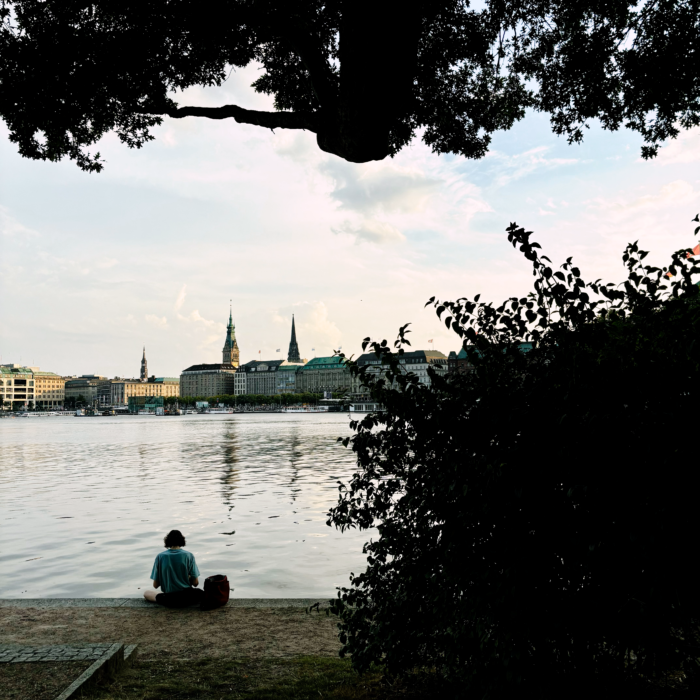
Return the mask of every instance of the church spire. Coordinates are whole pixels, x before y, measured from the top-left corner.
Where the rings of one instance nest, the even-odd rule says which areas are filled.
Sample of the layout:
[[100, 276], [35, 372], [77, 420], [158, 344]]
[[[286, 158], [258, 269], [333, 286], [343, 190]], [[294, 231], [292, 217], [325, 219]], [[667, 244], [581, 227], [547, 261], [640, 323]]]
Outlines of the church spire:
[[145, 383], [148, 379], [147, 362], [145, 352], [145, 344], [143, 350], [143, 354], [141, 362], [140, 380]]
[[300, 363], [301, 359], [297, 342], [296, 336], [294, 315], [293, 314], [292, 323], [291, 338], [289, 347], [288, 358], [287, 357], [288, 362], [296, 363]]
[[232, 365], [235, 367], [239, 367], [239, 350], [235, 335], [235, 326], [232, 319], [232, 308], [230, 305], [230, 312], [225, 342], [222, 353], [222, 363], [226, 365]]

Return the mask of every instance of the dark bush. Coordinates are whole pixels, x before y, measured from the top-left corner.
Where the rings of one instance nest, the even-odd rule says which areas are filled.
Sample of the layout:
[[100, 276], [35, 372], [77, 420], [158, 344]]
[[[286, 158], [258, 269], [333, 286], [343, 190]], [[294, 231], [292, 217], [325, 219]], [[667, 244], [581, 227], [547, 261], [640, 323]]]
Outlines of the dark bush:
[[[366, 344], [383, 360], [384, 377], [353, 367], [386, 410], [351, 423], [356, 434], [346, 442], [356, 452], [359, 469], [348, 484], [341, 484], [339, 501], [329, 514], [329, 523], [341, 528], [378, 528], [379, 537], [367, 543], [368, 568], [340, 590], [332, 608], [339, 616], [343, 651], [360, 671], [381, 660], [391, 675], [422, 667], [434, 668], [481, 698], [518, 686], [539, 694], [559, 683], [623, 682], [681, 673], [692, 683], [700, 654], [696, 627], [700, 616], [695, 562], [700, 520], [695, 484], [700, 344], [699, 290], [692, 280], [700, 265], [679, 250], [668, 271], [641, 264], [646, 254], [631, 243], [623, 256], [629, 275], [622, 285], [583, 282], [571, 259], [555, 272], [526, 231], [512, 224], [507, 235], [533, 264], [534, 291], [525, 298], [510, 298], [499, 307], [464, 298], [453, 302], [429, 301], [464, 343], [474, 371], [445, 377], [433, 374], [430, 388], [400, 369], [408, 327], [402, 327], [393, 352], [385, 341]], [[523, 341], [534, 345], [523, 353]]]

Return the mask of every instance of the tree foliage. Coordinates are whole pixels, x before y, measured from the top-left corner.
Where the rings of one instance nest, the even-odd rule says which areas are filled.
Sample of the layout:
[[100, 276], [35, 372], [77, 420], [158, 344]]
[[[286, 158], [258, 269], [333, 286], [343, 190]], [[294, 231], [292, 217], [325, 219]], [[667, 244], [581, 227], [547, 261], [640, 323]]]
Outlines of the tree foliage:
[[[386, 341], [370, 344], [387, 371], [379, 378], [353, 366], [386, 410], [352, 423], [356, 435], [345, 441], [357, 455], [359, 470], [347, 484], [341, 484], [338, 504], [330, 512], [329, 523], [341, 528], [378, 528], [379, 536], [365, 545], [369, 566], [340, 591], [333, 607], [340, 617], [342, 648], [360, 671], [381, 660], [392, 674], [418, 667], [435, 667], [484, 695], [523, 681], [537, 690], [563, 679], [640, 679], [681, 670], [690, 678], [698, 674], [700, 609], [696, 588], [694, 553], [700, 527], [692, 476], [696, 466], [697, 383], [700, 379], [700, 292], [695, 284], [700, 264], [679, 250], [667, 270], [643, 264], [646, 254], [634, 242], [623, 254], [628, 276], [621, 285], [584, 281], [570, 258], [557, 270], [526, 231], [512, 223], [507, 237], [533, 264], [534, 292], [496, 305], [475, 298], [446, 302], [432, 299], [439, 317], [462, 339], [474, 371], [443, 378], [433, 373], [430, 388], [399, 368], [408, 330], [404, 325], [392, 351]], [[533, 343], [529, 353], [520, 351], [525, 341]]]
[[[608, 130], [626, 126], [644, 136], [643, 156], [653, 156], [661, 142], [698, 123], [700, 77], [698, 0], [566, 0], [490, 0], [474, 9], [467, 0], [399, 2], [395, 0], [301, 0], [292, 3], [279, 0], [118, 0], [0, 0], [0, 111], [22, 156], [55, 161], [67, 156], [88, 172], [102, 169], [101, 157], [88, 149], [111, 130], [129, 147], [140, 147], [153, 138], [152, 128], [162, 122], [162, 116], [224, 118], [268, 128], [306, 129], [316, 134], [319, 148], [354, 162], [380, 160], [401, 150], [418, 132], [433, 151], [478, 158], [486, 154], [493, 132], [511, 127], [530, 107], [550, 114], [554, 132], [579, 142], [589, 121], [597, 117]], [[255, 111], [235, 104], [216, 107], [176, 104], [174, 94], [189, 87], [221, 85], [232, 71], [257, 61], [263, 69], [254, 90], [274, 96], [275, 111]]]
[[307, 392], [302, 393], [290, 393], [275, 395], [259, 395], [251, 394], [207, 396], [192, 397], [188, 396], [180, 397], [171, 397], [171, 403], [177, 402], [185, 406], [193, 406], [196, 402], [205, 401], [211, 404], [223, 403], [226, 407], [245, 406], [286, 406], [308, 404], [316, 405], [323, 395]]

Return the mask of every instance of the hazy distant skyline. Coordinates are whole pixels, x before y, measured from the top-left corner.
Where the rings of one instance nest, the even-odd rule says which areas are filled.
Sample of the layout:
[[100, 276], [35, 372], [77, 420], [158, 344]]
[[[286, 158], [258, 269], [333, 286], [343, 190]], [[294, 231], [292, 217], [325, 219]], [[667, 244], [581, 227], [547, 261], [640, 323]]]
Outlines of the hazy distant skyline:
[[[620, 280], [624, 273], [620, 258], [626, 242], [638, 239], [655, 264], [665, 265], [674, 249], [696, 245], [690, 220], [698, 210], [700, 131], [690, 131], [662, 150], [656, 161], [641, 162], [639, 136], [623, 130], [613, 135], [594, 126], [586, 132], [584, 145], [574, 146], [551, 134], [547, 117], [531, 114], [511, 131], [495, 136], [489, 155], [480, 161], [434, 155], [418, 140], [393, 159], [358, 166], [319, 151], [312, 133], [265, 130], [228, 120], [166, 119], [154, 141], [139, 151], [130, 151], [111, 135], [99, 145], [107, 166], [101, 175], [88, 175], [69, 162], [54, 164], [23, 160], [0, 128], [0, 353], [3, 363], [20, 362], [63, 374], [138, 375], [142, 345], [146, 346], [150, 374], [175, 377], [190, 364], [220, 361], [231, 299], [242, 361], [286, 357], [293, 312], [302, 357], [326, 355], [341, 345], [345, 353], [358, 353], [364, 336], [393, 339], [399, 326], [412, 321], [414, 348], [427, 349], [429, 338], [446, 354], [460, 343], [424, 304], [431, 295], [450, 299], [478, 293], [495, 301], [529, 291], [532, 281], [529, 264], [508, 244], [504, 229], [513, 220], [526, 227], [557, 266], [573, 255], [586, 279]], [[239, 104], [256, 109], [270, 108], [271, 100], [248, 87], [257, 72], [254, 66], [233, 74], [223, 88], [188, 91], [188, 104]]]

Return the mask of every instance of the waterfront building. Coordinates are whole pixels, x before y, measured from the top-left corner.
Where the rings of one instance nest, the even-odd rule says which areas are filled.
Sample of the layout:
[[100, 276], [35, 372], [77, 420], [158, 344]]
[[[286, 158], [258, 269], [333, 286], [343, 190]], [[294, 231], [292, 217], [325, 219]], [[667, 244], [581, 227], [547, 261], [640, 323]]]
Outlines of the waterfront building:
[[298, 364], [283, 363], [278, 367], [276, 375], [276, 393], [278, 394], [297, 393], [297, 384], [296, 380], [298, 375], [298, 371], [302, 365]]
[[[474, 367], [469, 360], [466, 350], [463, 346], [458, 353], [450, 352], [448, 359], [448, 373], [465, 373], [474, 371]], [[528, 353], [532, 348], [534, 343], [528, 342], [520, 342], [518, 345], [522, 353]]]
[[[277, 373], [279, 368], [282, 364], [286, 364], [284, 360], [271, 360], [263, 361], [253, 360], [241, 366], [238, 371], [244, 373], [246, 377], [245, 382], [245, 393], [251, 395], [277, 395]], [[299, 365], [291, 365], [296, 368]]]
[[236, 394], [235, 375], [239, 364], [239, 349], [235, 335], [235, 326], [230, 312], [225, 343], [222, 352], [222, 363], [210, 364], [198, 364], [187, 368], [180, 374], [180, 396], [193, 397], [211, 397]]
[[0, 406], [4, 409], [18, 410], [24, 407], [35, 408], [35, 383], [33, 375], [33, 371], [40, 368], [31, 368], [13, 364], [0, 365]]
[[59, 408], [64, 404], [64, 378], [52, 372], [41, 371], [39, 367], [29, 367], [13, 364], [0, 365], [0, 409], [13, 407], [17, 408], [26, 407]]
[[35, 403], [37, 407], [46, 408], [57, 408], [63, 406], [65, 398], [65, 379], [59, 375], [52, 372], [41, 371], [37, 369], [33, 374], [35, 385]]
[[229, 364], [200, 364], [188, 367], [180, 374], [180, 395], [188, 397], [210, 397], [233, 394], [235, 389], [234, 384], [234, 377], [237, 369]]
[[130, 396], [128, 399], [128, 410], [130, 414], [143, 414], [164, 415], [164, 400], [162, 396]]
[[242, 366], [236, 370], [234, 377], [234, 394], [239, 395], [243, 395], [247, 394], [247, 374]]
[[473, 371], [473, 365], [469, 362], [465, 348], [461, 348], [459, 352], [455, 353], [454, 351], [450, 352], [448, 359], [448, 371], [452, 374], [457, 373], [461, 373], [461, 374]]
[[128, 405], [130, 397], [177, 397], [182, 395], [180, 388], [180, 379], [175, 377], [157, 377], [153, 376], [144, 381], [137, 379], [114, 379], [108, 382], [110, 393], [110, 403], [114, 406], [123, 406]]
[[[428, 367], [432, 368], [440, 377], [448, 373], [448, 358], [442, 352], [431, 350], [417, 350], [404, 353], [399, 360], [401, 369], [405, 372], [410, 372], [417, 375], [421, 384], [430, 385], [431, 379], [428, 373]], [[382, 372], [381, 361], [375, 353], [366, 353], [357, 358], [358, 367], [368, 367], [370, 373], [377, 374]], [[367, 389], [362, 386], [358, 377], [352, 377], [352, 394], [360, 397], [369, 395]]]
[[340, 393], [350, 391], [352, 386], [351, 376], [345, 360], [338, 357], [322, 357], [314, 358], [298, 369], [296, 380], [296, 391], [300, 393], [310, 392], [315, 393], [321, 393], [325, 391]]
[[[109, 405], [109, 400], [104, 400], [105, 392], [105, 387], [109, 391], [110, 381], [108, 378], [97, 375], [83, 375], [76, 378], [66, 378], [64, 388], [64, 396], [66, 402], [72, 403], [76, 400], [81, 399], [88, 405], [93, 405], [97, 403], [100, 405]], [[100, 397], [102, 397], [102, 401], [100, 404]]]

